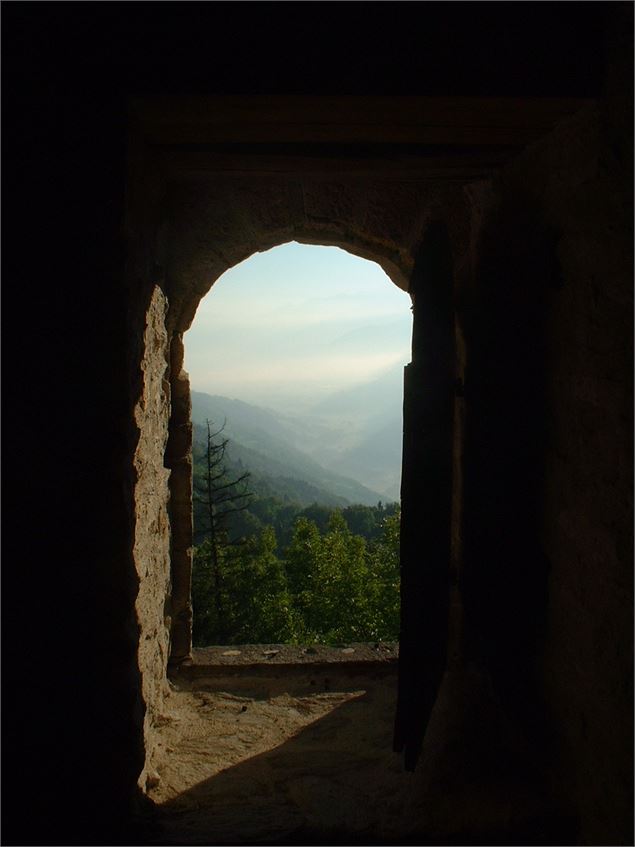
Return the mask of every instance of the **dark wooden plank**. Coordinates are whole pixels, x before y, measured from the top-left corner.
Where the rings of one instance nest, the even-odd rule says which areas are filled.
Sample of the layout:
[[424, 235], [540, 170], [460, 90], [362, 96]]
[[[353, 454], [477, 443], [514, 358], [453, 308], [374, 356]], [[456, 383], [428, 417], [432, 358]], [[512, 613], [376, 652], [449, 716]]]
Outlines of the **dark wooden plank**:
[[410, 291], [413, 298], [413, 339], [412, 362], [405, 368], [401, 543], [401, 618], [398, 697], [394, 743], [395, 751], [404, 752], [406, 769], [414, 770], [447, 662], [451, 540], [453, 416], [454, 398], [454, 329], [452, 296], [453, 274], [449, 242], [445, 226], [433, 223], [426, 233], [415, 263]]

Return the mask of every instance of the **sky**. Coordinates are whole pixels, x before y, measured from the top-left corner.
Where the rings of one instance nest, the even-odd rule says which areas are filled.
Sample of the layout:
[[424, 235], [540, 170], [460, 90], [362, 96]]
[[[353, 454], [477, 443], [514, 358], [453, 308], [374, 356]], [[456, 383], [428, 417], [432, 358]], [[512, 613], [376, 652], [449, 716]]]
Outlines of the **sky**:
[[411, 321], [410, 296], [397, 287], [378, 265], [335, 247], [304, 245], [293, 242], [253, 255], [224, 273], [201, 302], [190, 330], [185, 334], [185, 364], [194, 390], [277, 407], [320, 399], [336, 391], [368, 381], [410, 360]]

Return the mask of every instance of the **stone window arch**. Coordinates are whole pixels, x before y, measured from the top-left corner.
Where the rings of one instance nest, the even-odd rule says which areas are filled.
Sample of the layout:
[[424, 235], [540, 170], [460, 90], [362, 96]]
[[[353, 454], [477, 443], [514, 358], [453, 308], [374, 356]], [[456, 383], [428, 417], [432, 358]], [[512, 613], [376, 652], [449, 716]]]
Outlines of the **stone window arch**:
[[[170, 387], [171, 405], [165, 465], [170, 469], [170, 505], [169, 509], [171, 532], [170, 665], [174, 667], [190, 658], [192, 645], [191, 575], [192, 564], [192, 454], [191, 396], [189, 378], [184, 368], [184, 333], [190, 326], [199, 303], [229, 266], [219, 272], [202, 286], [191, 289], [188, 297], [181, 302], [179, 316], [170, 339]], [[299, 243], [338, 247], [350, 253], [375, 262], [380, 265], [394, 284], [401, 288], [407, 285], [406, 269], [396, 263], [391, 255], [377, 255], [358, 239], [337, 237], [326, 243], [324, 239], [304, 232], [292, 238]], [[237, 248], [238, 258], [235, 264], [257, 253], [289, 242], [281, 240], [274, 244], [269, 242], [246, 254], [246, 248]]]
[[[459, 259], [466, 261], [469, 200], [458, 186], [377, 174], [270, 173], [175, 173], [154, 164], [141, 195], [145, 201], [136, 211], [137, 226], [145, 233], [140, 242], [155, 244], [152, 250], [135, 255], [136, 267], [153, 280], [154, 292], [147, 297], [146, 328], [149, 332], [152, 312], [155, 329], [154, 343], [145, 345], [146, 353], [152, 347], [156, 361], [163, 360], [165, 401], [158, 413], [166, 425], [158, 431], [140, 401], [137, 419], [144, 443], [167, 470], [169, 493], [162, 508], [169, 526], [169, 550], [161, 553], [162, 564], [148, 564], [146, 537], [154, 531], [154, 524], [137, 514], [135, 557], [140, 586], [137, 614], [140, 631], [140, 665], [146, 709], [145, 732], [148, 763], [152, 760], [152, 723], [161, 710], [161, 692], [166, 690], [168, 665], [174, 669], [191, 656], [192, 461], [191, 456], [192, 427], [189, 381], [183, 367], [183, 333], [189, 328], [201, 299], [224, 272], [250, 255], [290, 241], [336, 247], [378, 263], [395, 285], [409, 292], [426, 240], [433, 244], [440, 231]], [[453, 359], [444, 370], [441, 393], [454, 392], [453, 380], [445, 377], [455, 368]], [[447, 647], [447, 627], [442, 627], [437, 646], [440, 656]], [[405, 714], [412, 710], [412, 697], [404, 692]], [[435, 420], [435, 395], [433, 390], [428, 419]], [[413, 456], [405, 452], [402, 463], [412, 468]], [[435, 498], [427, 501], [434, 522]], [[453, 333], [453, 316], [443, 323]], [[162, 573], [157, 581], [147, 569]], [[453, 449], [451, 437], [443, 449]], [[452, 358], [453, 342], [445, 352]], [[451, 276], [443, 284], [453, 287]], [[447, 461], [440, 473], [448, 473]], [[449, 506], [442, 497], [442, 510]], [[414, 747], [408, 755], [416, 758]]]

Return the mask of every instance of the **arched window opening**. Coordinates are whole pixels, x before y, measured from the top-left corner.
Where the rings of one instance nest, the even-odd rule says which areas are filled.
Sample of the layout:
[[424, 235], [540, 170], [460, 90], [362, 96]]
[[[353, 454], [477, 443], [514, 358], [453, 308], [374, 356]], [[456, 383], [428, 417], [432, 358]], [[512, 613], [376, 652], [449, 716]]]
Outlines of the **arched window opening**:
[[194, 551], [192, 581], [194, 647], [241, 645], [325, 645], [345, 647], [358, 642], [397, 642], [399, 626], [399, 543], [403, 368], [410, 357], [412, 322], [409, 296], [392, 284], [380, 266], [335, 247], [309, 246], [294, 242], [254, 255], [224, 273], [200, 304], [192, 327], [185, 336], [185, 364], [192, 386]]

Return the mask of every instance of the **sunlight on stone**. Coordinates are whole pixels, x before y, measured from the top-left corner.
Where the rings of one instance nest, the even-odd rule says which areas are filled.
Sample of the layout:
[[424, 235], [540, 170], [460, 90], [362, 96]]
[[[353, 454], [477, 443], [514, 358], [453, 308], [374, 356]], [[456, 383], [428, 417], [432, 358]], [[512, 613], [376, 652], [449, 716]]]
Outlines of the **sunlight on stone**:
[[[242, 696], [224, 691], [174, 691], [169, 699], [170, 712], [165, 717], [158, 746], [163, 751], [155, 778], [157, 783], [150, 793], [151, 798], [160, 805], [173, 801], [193, 788], [245, 761], [284, 745], [308, 727], [336, 710], [346, 703], [364, 697], [365, 690], [327, 693], [296, 697], [285, 694], [270, 698]], [[191, 805], [185, 797], [181, 802], [187, 807]]]

